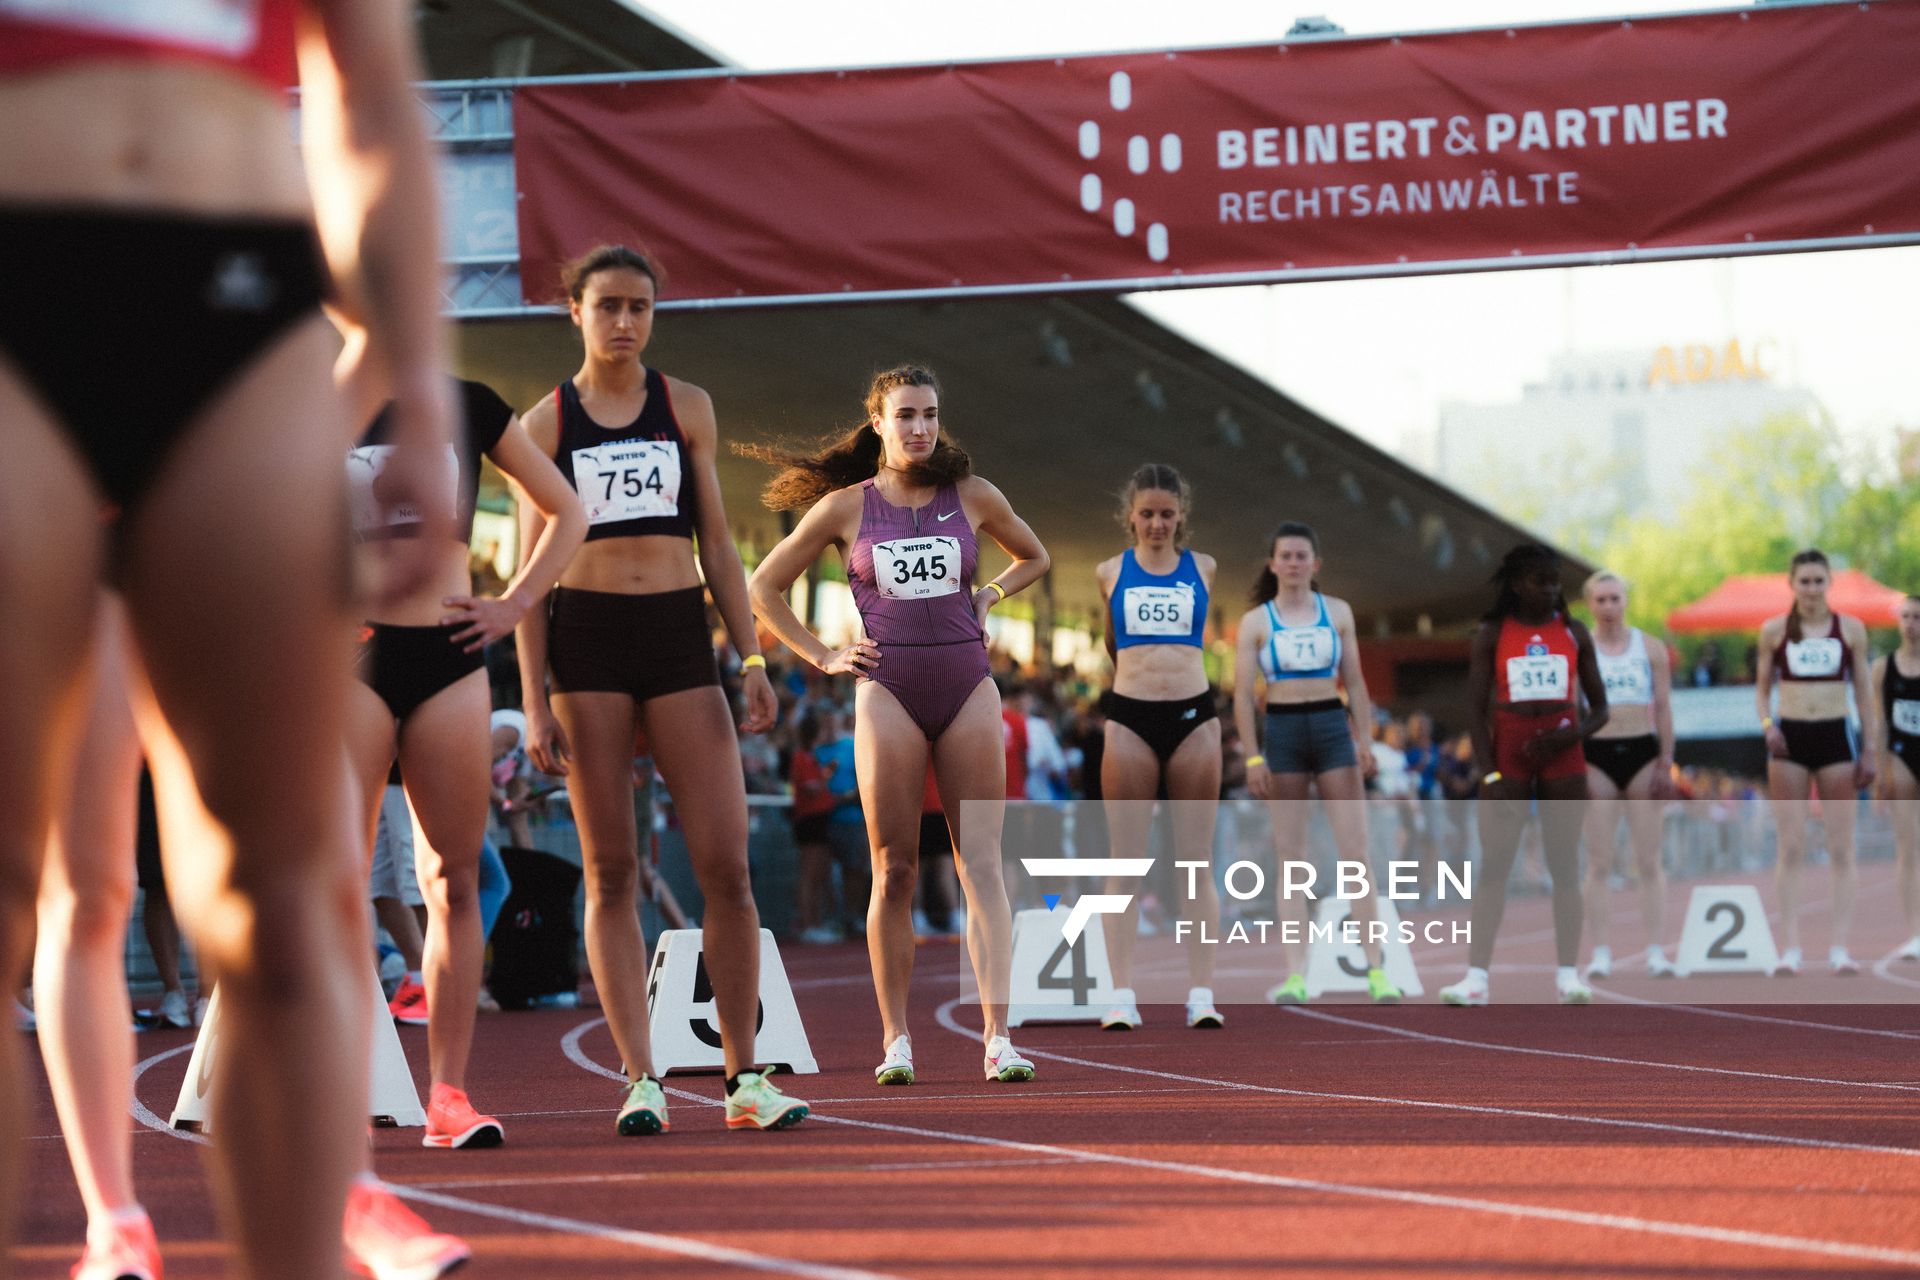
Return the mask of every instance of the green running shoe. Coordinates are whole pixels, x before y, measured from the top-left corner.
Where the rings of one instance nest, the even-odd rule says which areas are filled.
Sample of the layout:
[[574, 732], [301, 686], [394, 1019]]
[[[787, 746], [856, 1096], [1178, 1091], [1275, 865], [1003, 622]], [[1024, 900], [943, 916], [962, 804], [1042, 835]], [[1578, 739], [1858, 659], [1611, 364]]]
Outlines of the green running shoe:
[[664, 1094], [660, 1084], [650, 1077], [644, 1077], [631, 1083], [617, 1117], [617, 1131], [624, 1136], [645, 1136], [661, 1134], [670, 1128]]
[[1267, 996], [1270, 1003], [1282, 1005], [1308, 1003], [1309, 997], [1304, 977], [1295, 973], [1283, 983], [1269, 990]]
[[1398, 1004], [1402, 998], [1402, 992], [1381, 968], [1369, 968], [1367, 976], [1369, 995], [1374, 1002], [1380, 1004]]
[[806, 1119], [810, 1112], [807, 1104], [784, 1094], [767, 1077], [772, 1073], [770, 1069], [766, 1072], [743, 1072], [738, 1076], [736, 1087], [726, 1100], [726, 1123], [729, 1128], [757, 1127], [762, 1130], [779, 1130], [789, 1128]]

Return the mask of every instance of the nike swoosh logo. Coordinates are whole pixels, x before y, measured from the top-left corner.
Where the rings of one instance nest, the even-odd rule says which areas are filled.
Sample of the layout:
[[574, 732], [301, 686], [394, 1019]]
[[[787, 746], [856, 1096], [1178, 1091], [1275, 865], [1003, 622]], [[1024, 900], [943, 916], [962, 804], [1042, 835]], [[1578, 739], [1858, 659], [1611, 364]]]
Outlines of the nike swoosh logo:
[[943, 522], [949, 519], [954, 515], [959, 513], [956, 511], [951, 511], [947, 513], [936, 516], [937, 521]]

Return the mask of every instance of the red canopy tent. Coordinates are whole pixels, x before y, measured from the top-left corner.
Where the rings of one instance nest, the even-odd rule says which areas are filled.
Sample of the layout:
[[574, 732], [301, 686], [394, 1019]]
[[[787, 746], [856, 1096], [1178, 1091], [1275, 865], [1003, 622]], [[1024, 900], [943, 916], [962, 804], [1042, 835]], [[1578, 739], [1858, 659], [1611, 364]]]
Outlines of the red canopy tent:
[[[1667, 617], [1667, 628], [1673, 632], [1756, 631], [1767, 618], [1786, 614], [1794, 598], [1785, 572], [1768, 574], [1730, 576], [1705, 597], [1673, 610]], [[1905, 594], [1878, 582], [1860, 570], [1847, 569], [1834, 574], [1828, 602], [1835, 612], [1861, 618], [1870, 627], [1896, 626], [1899, 605]]]

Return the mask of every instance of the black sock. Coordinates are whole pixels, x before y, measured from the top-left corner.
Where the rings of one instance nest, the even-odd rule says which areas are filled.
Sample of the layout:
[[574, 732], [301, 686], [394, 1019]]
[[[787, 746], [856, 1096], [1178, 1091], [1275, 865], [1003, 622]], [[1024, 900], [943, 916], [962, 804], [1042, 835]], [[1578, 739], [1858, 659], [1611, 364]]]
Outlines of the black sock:
[[739, 1079], [739, 1074], [727, 1076], [725, 1080], [725, 1089], [726, 1093], [729, 1097], [737, 1090]]

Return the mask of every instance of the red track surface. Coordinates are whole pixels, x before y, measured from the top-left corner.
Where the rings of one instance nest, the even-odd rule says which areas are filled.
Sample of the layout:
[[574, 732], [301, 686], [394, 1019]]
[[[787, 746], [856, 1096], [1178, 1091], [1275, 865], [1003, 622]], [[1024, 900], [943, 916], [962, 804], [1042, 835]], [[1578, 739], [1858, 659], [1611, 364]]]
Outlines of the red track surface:
[[[1028, 1087], [983, 1084], [972, 1009], [954, 1002], [960, 960], [950, 944], [922, 948], [915, 1005], [919, 1086], [885, 1091], [870, 1084], [878, 1034], [862, 948], [790, 949], [785, 956], [823, 1073], [786, 1082], [816, 1105], [816, 1118], [788, 1133], [727, 1132], [715, 1108], [717, 1077], [677, 1078], [670, 1135], [620, 1140], [612, 1130], [618, 1087], [566, 1053], [607, 1070], [617, 1056], [591, 1008], [483, 1018], [471, 1092], [508, 1124], [509, 1146], [475, 1153], [421, 1150], [415, 1130], [379, 1133], [377, 1167], [438, 1225], [474, 1242], [473, 1276], [713, 1276], [872, 1273], [971, 1280], [1000, 1271], [1049, 1276], [1453, 1276], [1800, 1277], [1920, 1272], [1920, 1019], [1913, 1004], [1920, 972], [1799, 978], [1799, 1006], [1655, 1007], [1608, 1000], [1586, 1009], [1515, 1005], [1479, 1010], [1317, 1003], [1305, 1012], [1233, 1004], [1223, 1032], [1186, 1031], [1174, 1009], [1149, 1009], [1145, 1028], [1123, 1036], [1081, 1026], [1023, 1028], [1016, 1041], [1039, 1061], [1040, 1079]], [[135, 1169], [176, 1278], [214, 1277], [222, 1264], [195, 1150], [176, 1136], [140, 1128]], [[64, 1277], [84, 1224], [44, 1084], [37, 1085], [19, 1274]], [[1495, 994], [1519, 998], [1548, 981], [1545, 903], [1526, 900], [1510, 910]], [[186, 1033], [144, 1034], [138, 1099], [164, 1117], [184, 1076]], [[1627, 997], [1746, 999], [1783, 983], [1734, 978], [1675, 986], [1626, 973], [1610, 988]], [[1883, 895], [1861, 920], [1869, 962], [1890, 949]], [[1428, 991], [1458, 975], [1456, 950], [1422, 956]], [[402, 1032], [417, 1070], [424, 1071], [424, 1031]], [[1623, 912], [1615, 954], [1636, 944]], [[297, 1100], [290, 1100], [288, 1142], [297, 1142]]]

